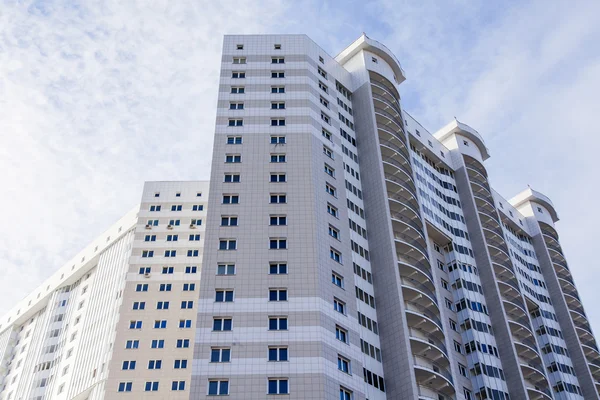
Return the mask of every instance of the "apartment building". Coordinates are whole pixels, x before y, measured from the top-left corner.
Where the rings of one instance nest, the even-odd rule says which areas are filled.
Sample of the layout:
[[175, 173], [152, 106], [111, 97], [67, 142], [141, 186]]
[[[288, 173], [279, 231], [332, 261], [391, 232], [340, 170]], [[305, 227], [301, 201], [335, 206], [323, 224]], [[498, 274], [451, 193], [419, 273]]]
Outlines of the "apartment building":
[[493, 189], [484, 162], [491, 156], [480, 133], [456, 119], [432, 133], [401, 108], [400, 86], [406, 77], [397, 58], [384, 45], [363, 35], [334, 58], [305, 35], [231, 35], [224, 38], [210, 184], [206, 182], [147, 182], [141, 204], [0, 320], [0, 399], [51, 399], [150, 398], [315, 399], [365, 400], [404, 399], [441, 400], [600, 399], [600, 353], [559, 240], [556, 209], [549, 198], [529, 187], [508, 201]]
[[144, 187], [141, 203], [62, 267], [0, 320], [0, 398], [4, 400], [33, 399], [111, 399], [143, 392], [145, 397], [161, 398], [188, 399], [192, 367], [194, 329], [196, 318], [195, 301], [198, 295], [206, 214], [207, 182], [147, 182]]

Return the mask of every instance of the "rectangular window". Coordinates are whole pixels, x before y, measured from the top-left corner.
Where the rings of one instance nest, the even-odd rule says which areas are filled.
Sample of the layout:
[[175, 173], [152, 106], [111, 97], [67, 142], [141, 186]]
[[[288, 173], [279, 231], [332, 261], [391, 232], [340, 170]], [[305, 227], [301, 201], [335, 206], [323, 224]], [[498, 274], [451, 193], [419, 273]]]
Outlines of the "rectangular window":
[[350, 390], [340, 387], [340, 400], [352, 400], [353, 398], [352, 392]]
[[154, 212], [162, 211], [161, 210], [161, 205], [151, 205], [149, 209], [149, 211]]
[[287, 330], [288, 328], [288, 322], [287, 317], [269, 317], [269, 330]]
[[271, 136], [270, 139], [270, 143], [273, 144], [285, 144], [286, 142], [286, 137], [284, 136]]
[[318, 67], [318, 71], [319, 75], [321, 75], [323, 78], [327, 79], [327, 74], [322, 68]]
[[162, 360], [149, 360], [148, 365], [148, 369], [152, 370], [155, 369], [161, 369], [162, 367]]
[[322, 82], [320, 80], [318, 85], [320, 89], [326, 93], [328, 93], [328, 87]]
[[220, 239], [219, 244], [219, 250], [236, 250], [237, 246], [237, 241], [234, 239]]
[[285, 78], [285, 72], [283, 71], [271, 71], [271, 78]]
[[151, 344], [151, 348], [164, 348], [164, 340], [162, 339], [158, 340], [152, 340]]
[[270, 238], [269, 245], [269, 249], [287, 249], [287, 239], [283, 238]]
[[270, 203], [273, 204], [283, 204], [287, 202], [287, 198], [286, 194], [277, 194], [271, 193], [270, 196]]
[[240, 181], [240, 174], [238, 173], [235, 174], [227, 173], [225, 174], [224, 175], [224, 182], [227, 183], [239, 183]]
[[[203, 205], [193, 205], [192, 207], [192, 211], [203, 211]], [[198, 221], [197, 225], [201, 225], [201, 220], [198, 220]], [[195, 220], [192, 220], [192, 223], [194, 223]]]
[[244, 78], [246, 77], [246, 73], [243, 71], [233, 71], [232, 74], [232, 78], [236, 79], [240, 78]]
[[142, 253], [142, 258], [149, 258], [153, 257], [154, 253], [154, 251], [150, 250], [143, 250]]
[[348, 331], [338, 326], [336, 326], [336, 339], [341, 341], [347, 344], [348, 342]]
[[188, 329], [186, 328], [191, 328], [192, 322], [191, 320], [180, 320], [179, 323], [179, 328]]
[[269, 301], [273, 302], [276, 301], [287, 301], [288, 298], [286, 289], [269, 289]]
[[244, 108], [244, 103], [242, 102], [230, 102], [229, 109], [232, 110], [243, 110]]
[[188, 339], [177, 339], [176, 346], [178, 348], [189, 348], [189, 344], [190, 340]]
[[289, 383], [287, 378], [268, 378], [268, 394], [289, 394]]
[[343, 262], [342, 261], [342, 258], [341, 253], [336, 250], [332, 248], [330, 248], [330, 258], [339, 263]]
[[340, 231], [336, 228], [330, 225], [328, 228], [328, 232], [330, 236], [338, 240], [340, 240]]
[[286, 347], [269, 347], [268, 352], [268, 360], [271, 361], [288, 361], [288, 348]]
[[328, 157], [332, 159], [334, 158], [333, 151], [329, 148], [327, 146], [323, 146], [323, 153]]
[[233, 60], [233, 64], [246, 64], [246, 58], [244, 57], [234, 57]]
[[215, 291], [215, 302], [233, 302], [234, 298], [234, 291], [231, 289], [226, 290], [224, 289], [218, 289], [216, 290]]
[[178, 235], [167, 235], [166, 240], [167, 241], [169, 242], [174, 241], [178, 241]]
[[238, 204], [239, 202], [239, 195], [235, 194], [231, 194], [229, 195], [223, 195], [223, 198], [222, 203], [225, 204]]
[[144, 241], [148, 242], [152, 241], [152, 242], [156, 241], [156, 235], [145, 235], [145, 237]]
[[139, 340], [127, 340], [126, 343], [126, 349], [135, 349], [139, 348]]
[[185, 359], [181, 359], [183, 360], [174, 360], [174, 369], [186, 369], [187, 367], [187, 360]]
[[164, 255], [164, 257], [176, 257], [176, 250], [165, 250]]
[[172, 205], [171, 207], [171, 211], [182, 211], [182, 205]]
[[201, 236], [198, 234], [192, 234], [190, 235], [189, 236], [189, 241], [199, 241], [201, 240]]
[[148, 290], [148, 284], [137, 284], [136, 287], [136, 292], [147, 292]]
[[209, 380], [208, 387], [208, 395], [211, 396], [225, 396], [229, 394], [229, 381], [227, 380]]
[[235, 275], [236, 269], [236, 268], [235, 264], [218, 264], [217, 267], [217, 275]]
[[458, 362], [459, 373], [465, 377], [469, 377], [468, 376], [467, 368], [463, 365], [459, 363]]
[[330, 124], [331, 124], [331, 120], [329, 116], [327, 114], [321, 113], [321, 118], [325, 123]]
[[282, 274], [287, 274], [288, 269], [287, 264], [288, 263], [278, 263], [274, 262], [269, 264], [269, 274], [275, 275]]
[[244, 94], [245, 92], [245, 87], [241, 86], [242, 87], [237, 86], [239, 87], [231, 87], [231, 94]]
[[285, 62], [285, 61], [284, 57], [273, 57], [272, 60], [272, 64], [284, 64]]
[[286, 155], [284, 154], [271, 154], [270, 157], [270, 162], [273, 163], [285, 163], [286, 161]]
[[213, 321], [213, 331], [231, 331], [232, 329], [232, 319], [230, 318], [214, 318]]
[[344, 357], [338, 355], [338, 370], [339, 370], [348, 374], [351, 374], [350, 363], [350, 361]]
[[171, 291], [172, 287], [172, 284], [160, 284], [159, 289], [159, 291]]
[[188, 250], [187, 252], [187, 256], [190, 257], [198, 257], [199, 255], [199, 250]]
[[325, 188], [327, 193], [335, 197], [337, 197], [337, 193], [336, 188], [331, 185], [327, 183], [326, 182]]
[[333, 284], [341, 288], [345, 287], [344, 286], [344, 278], [339, 275], [333, 272], [332, 273], [331, 278]]
[[[242, 144], [242, 136], [229, 136], [228, 135], [226, 144]], [[238, 103], [241, 104], [242, 104], [243, 107], [243, 103]]]
[[272, 102], [271, 104], [271, 108], [272, 110], [276, 110], [285, 109], [285, 102]]
[[165, 320], [155, 320], [154, 324], [154, 328], [157, 329], [166, 329], [167, 325], [167, 321]]
[[271, 173], [270, 176], [270, 182], [273, 183], [282, 183], [286, 182], [286, 174], [284, 173]]
[[228, 126], [231, 127], [239, 127], [243, 126], [243, 119], [229, 119], [228, 122]]
[[238, 224], [238, 217], [236, 216], [222, 216], [221, 219], [221, 226], [237, 226]]
[[333, 301], [334, 309], [334, 310], [342, 314], [345, 314], [346, 312], [346, 304], [342, 301], [334, 298], [334, 303]]
[[210, 362], [215, 363], [223, 363], [230, 362], [231, 354], [231, 349], [229, 348], [211, 348], [211, 357]]
[[139, 269], [139, 273], [140, 275], [149, 274], [151, 273], [151, 267], [142, 267], [140, 268]]
[[133, 310], [144, 310], [145, 308], [145, 302], [133, 302]]
[[240, 163], [241, 161], [241, 155], [239, 154], [226, 154], [225, 163]]
[[332, 205], [328, 203], [327, 206], [327, 212], [331, 215], [337, 218], [338, 216], [338, 209]]
[[197, 267], [195, 266], [186, 266], [185, 271], [186, 274], [193, 274], [197, 273]]
[[327, 164], [325, 162], [324, 167], [324, 172], [328, 175], [332, 177], [335, 177], [335, 169]]
[[157, 307], [155, 307], [159, 310], [165, 310], [169, 309], [169, 302], [167, 301], [160, 301], [158, 302], [157, 303]]
[[122, 370], [135, 370], [136, 365], [136, 361], [123, 361], [122, 366]]
[[152, 382], [148, 381], [145, 384], [145, 391], [158, 391], [159, 386], [159, 382], [157, 381]]
[[131, 392], [132, 388], [132, 382], [120, 382], [118, 387], [118, 391], [121, 392]]
[[329, 108], [329, 101], [328, 101], [322, 97], [320, 97], [320, 103], [327, 108]]
[[270, 225], [273, 226], [278, 226], [287, 225], [287, 217], [284, 215], [270, 215]]
[[281, 94], [285, 93], [285, 86], [272, 86], [271, 89], [271, 93], [274, 94]]
[[185, 381], [172, 381], [171, 391], [184, 391], [185, 389]]
[[194, 303], [193, 301], [182, 301], [181, 304], [181, 309], [193, 309]]
[[274, 118], [276, 119], [271, 119], [271, 126], [285, 126], [286, 124], [286, 120], [283, 118]]

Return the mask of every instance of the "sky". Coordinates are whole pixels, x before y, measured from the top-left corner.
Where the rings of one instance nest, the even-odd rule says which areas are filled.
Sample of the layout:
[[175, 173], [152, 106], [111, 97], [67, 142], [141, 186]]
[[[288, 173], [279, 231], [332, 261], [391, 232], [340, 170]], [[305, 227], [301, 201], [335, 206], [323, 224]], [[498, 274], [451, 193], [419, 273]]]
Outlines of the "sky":
[[492, 186], [508, 199], [529, 186], [551, 197], [561, 219], [556, 228], [595, 333], [600, 333], [599, 259], [596, 253], [600, 208], [594, 205], [600, 193], [596, 164], [600, 142], [595, 118], [600, 110], [600, 1], [507, 1], [467, 0], [290, 1], [266, 0], [259, 3], [234, 1], [178, 1], [66, 0], [14, 1], [0, 0], [0, 178], [6, 191], [0, 197], [4, 229], [0, 230], [0, 314], [5, 312], [86, 245], [139, 202], [144, 180], [200, 180], [209, 178], [222, 39], [224, 34], [305, 33], [334, 56], [363, 33], [389, 47], [400, 61], [408, 78], [400, 87], [404, 108], [433, 133], [455, 117], [481, 132], [492, 155], [486, 164]]

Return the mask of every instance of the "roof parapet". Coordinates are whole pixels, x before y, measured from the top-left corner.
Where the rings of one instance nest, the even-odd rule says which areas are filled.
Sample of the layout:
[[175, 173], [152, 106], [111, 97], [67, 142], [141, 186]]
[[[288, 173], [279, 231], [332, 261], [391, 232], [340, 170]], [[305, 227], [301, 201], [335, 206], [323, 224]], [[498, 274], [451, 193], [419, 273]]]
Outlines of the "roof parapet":
[[548, 210], [554, 223], [558, 221], [559, 219], [558, 215], [554, 206], [551, 200], [546, 196], [539, 192], [532, 189], [529, 186], [528, 188], [515, 196], [508, 201], [514, 207], [518, 209], [520, 206], [527, 202], [535, 202], [541, 205]]
[[460, 122], [455, 117], [455, 119], [432, 135], [441, 142], [442, 142], [451, 135], [455, 134], [464, 136], [471, 140], [478, 148], [484, 161], [490, 157], [490, 155], [481, 135], [473, 128], [465, 124]]

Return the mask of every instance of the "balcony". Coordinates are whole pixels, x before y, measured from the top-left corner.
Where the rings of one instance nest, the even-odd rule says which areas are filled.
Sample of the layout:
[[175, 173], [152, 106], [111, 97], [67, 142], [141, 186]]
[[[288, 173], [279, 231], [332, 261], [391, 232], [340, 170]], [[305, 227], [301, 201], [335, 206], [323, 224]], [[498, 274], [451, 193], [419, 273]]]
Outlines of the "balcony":
[[420, 261], [414, 258], [407, 254], [397, 254], [399, 271], [401, 276], [406, 276], [411, 277], [413, 273], [417, 272], [420, 273], [426, 277], [433, 283], [433, 276], [431, 272], [431, 266], [427, 260], [422, 260]]
[[402, 120], [400, 108], [395, 101], [391, 101], [384, 96], [381, 96], [377, 94], [373, 93], [373, 97], [374, 107], [377, 110], [381, 110], [391, 115], [394, 119], [398, 120]]
[[418, 385], [418, 400], [453, 400], [453, 397], [448, 396], [440, 392], [434, 390], [428, 387]]
[[405, 301], [405, 311], [408, 325], [424, 329], [429, 332], [435, 333], [435, 331], [443, 332], [443, 327], [438, 309], [434, 307], [428, 308], [416, 302]]
[[523, 341], [518, 340], [514, 342], [516, 350], [518, 355], [526, 361], [530, 363], [534, 363], [541, 364], [541, 358], [539, 353], [535, 344], [532, 340], [528, 339], [524, 339], [526, 343], [521, 342]]
[[[398, 249], [400, 244], [404, 245], [408, 245], [419, 251], [424, 259], [429, 259], [429, 255], [424, 240], [417, 235], [415, 235], [415, 230], [409, 230], [406, 227], [403, 231], [393, 230], [394, 239], [396, 243], [396, 248]], [[399, 227], [399, 224], [396, 224], [395, 228]]]
[[410, 162], [410, 156], [406, 148], [405, 143], [397, 139], [390, 139], [385, 137], [381, 137], [379, 142], [381, 147], [385, 147], [396, 153], [400, 155], [408, 162]]
[[421, 225], [419, 223], [422, 221], [419, 219], [411, 219], [399, 213], [394, 212], [390, 212], [390, 215], [392, 223], [392, 229], [399, 231], [403, 229], [399, 226], [404, 226], [404, 229], [411, 229], [414, 233], [414, 238], [416, 239], [420, 238], [425, 241], [426, 239]]
[[466, 167], [475, 171], [476, 171], [482, 175], [487, 176], [487, 173], [485, 169], [482, 164], [481, 164], [474, 159], [469, 157], [469, 159], [465, 158], [465, 161]]
[[[407, 299], [413, 299], [418, 298], [421, 296], [427, 296], [430, 302], [438, 306], [438, 303], [434, 288], [430, 281], [420, 281], [416, 279], [413, 279], [413, 277], [418, 278], [419, 274], [415, 274], [411, 277], [401, 276], [400, 279], [403, 293], [407, 292]], [[424, 303], [420, 301], [409, 300], [420, 305], [425, 308], [429, 308], [429, 302]], [[417, 292], [416, 294], [411, 292]]]
[[455, 393], [452, 376], [449, 370], [438, 365], [430, 359], [423, 357], [413, 356], [416, 381], [418, 385], [443, 394], [447, 396], [453, 396]]
[[409, 328], [410, 343], [413, 354], [430, 359], [437, 364], [448, 369], [450, 368], [447, 349], [444, 343], [444, 336], [443, 334], [436, 336], [431, 333], [414, 327]]
[[[398, 141], [406, 146], [406, 139], [404, 131], [393, 130], [388, 128], [384, 126], [377, 126], [377, 130], [380, 140]], [[408, 151], [407, 154], [408, 156]]]
[[401, 176], [394, 175], [385, 173], [384, 178], [386, 182], [386, 192], [388, 193], [388, 197], [392, 197], [396, 199], [402, 199], [401, 201], [405, 204], [411, 207], [411, 209], [416, 211], [420, 209], [416, 195], [413, 190], [412, 186]]
[[394, 117], [379, 109], [375, 109], [376, 123], [377, 127], [385, 127], [395, 132], [404, 134], [404, 131], [401, 122], [397, 121]]
[[526, 387], [529, 399], [530, 400], [552, 400], [553, 398], [550, 390], [546, 388], [543, 389], [538, 387], [538, 388], [526, 384]]

